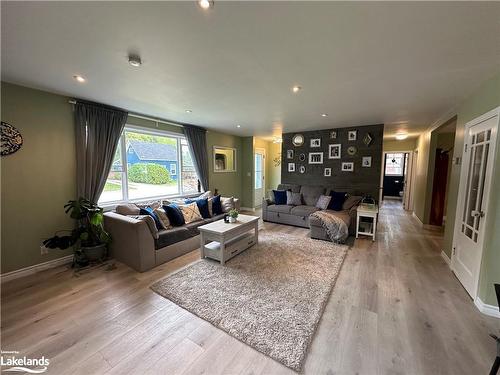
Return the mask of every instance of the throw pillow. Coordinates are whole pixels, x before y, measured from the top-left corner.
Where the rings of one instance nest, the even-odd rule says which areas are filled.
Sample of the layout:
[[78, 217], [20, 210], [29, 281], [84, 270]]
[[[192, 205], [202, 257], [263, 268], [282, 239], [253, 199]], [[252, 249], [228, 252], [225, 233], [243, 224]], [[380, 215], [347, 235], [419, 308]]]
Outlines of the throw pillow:
[[301, 193], [295, 193], [290, 191], [286, 191], [287, 201], [286, 199], [286, 204], [288, 205], [292, 205], [297, 206], [302, 205], [302, 197]]
[[153, 218], [157, 229], [159, 230], [163, 229], [163, 226], [159, 218], [158, 217], [154, 212], [153, 208], [149, 207], [145, 207], [147, 208], [140, 208], [140, 209], [139, 215], [148, 215], [152, 217]]
[[327, 209], [332, 198], [331, 196], [321, 195], [320, 196], [316, 204], [316, 207], [322, 210], [326, 210]]
[[164, 209], [162, 208], [158, 208], [154, 210], [154, 212], [159, 219], [162, 225], [163, 229], [167, 229], [171, 228], [171, 225], [167, 215]]
[[336, 211], [340, 211], [344, 208], [342, 208], [344, 202], [346, 198], [347, 193], [345, 192], [339, 192], [331, 191], [330, 193], [331, 199], [330, 203], [327, 208]]
[[197, 205], [201, 215], [204, 219], [209, 218], [211, 217], [209, 209], [209, 205], [208, 200], [207, 198], [202, 199], [198, 198], [199, 199], [186, 199], [184, 203], [189, 204], [195, 202]]
[[342, 209], [345, 210], [349, 210], [355, 206], [356, 206], [361, 202], [362, 198], [361, 196], [348, 196], [344, 203], [343, 204]]
[[154, 219], [149, 215], [126, 215], [126, 216], [133, 218], [137, 220], [144, 221], [147, 225], [154, 239], [158, 239], [159, 237], [158, 230], [155, 223]]
[[208, 199], [208, 208], [210, 216], [211, 218], [214, 214], [213, 211], [213, 197], [212, 197]]
[[182, 213], [177, 205], [172, 203], [172, 204], [167, 205], [163, 206], [163, 207], [172, 226], [181, 226], [185, 224], [184, 217]]
[[136, 204], [130, 203], [128, 204], [121, 204], [117, 205], [115, 210], [117, 214], [126, 215], [139, 215], [140, 209]]
[[212, 215], [219, 215], [224, 213], [222, 207], [221, 200], [221, 196], [219, 195], [213, 197], [212, 206]]
[[234, 207], [234, 197], [226, 198], [221, 197], [221, 203], [223, 212], [226, 213], [233, 209]]
[[140, 208], [145, 208], [149, 207], [153, 209], [155, 209], [161, 207], [162, 205], [161, 201], [153, 201], [144, 203], [139, 203], [136, 205]]
[[287, 195], [285, 190], [273, 190], [274, 197], [274, 201], [276, 205], [286, 205], [287, 203]]
[[188, 224], [192, 222], [202, 220], [202, 218], [196, 202], [195, 202], [188, 204], [184, 205], [180, 205], [179, 208], [181, 211], [184, 218], [185, 223]]
[[210, 191], [207, 191], [201, 194], [198, 198], [199, 199], [208, 199], [213, 197], [214, 196], [212, 192], [212, 191], [208, 190]]

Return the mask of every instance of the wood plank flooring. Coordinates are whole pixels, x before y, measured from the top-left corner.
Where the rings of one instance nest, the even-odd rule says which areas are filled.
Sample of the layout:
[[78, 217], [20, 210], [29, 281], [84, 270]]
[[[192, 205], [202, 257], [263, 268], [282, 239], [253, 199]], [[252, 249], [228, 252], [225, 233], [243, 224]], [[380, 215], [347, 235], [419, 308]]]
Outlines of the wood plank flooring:
[[[359, 238], [350, 249], [311, 346], [304, 369], [305, 374], [487, 374], [495, 354], [494, 341], [487, 336], [491, 332], [500, 333], [500, 320], [479, 314], [468, 296], [440, 256], [442, 232], [432, 228], [422, 227], [396, 202], [387, 202], [382, 208], [376, 242]], [[76, 276], [65, 267], [59, 267], [2, 285], [1, 312], [2, 350], [17, 350], [28, 356], [44, 356], [50, 359], [49, 374], [288, 374], [295, 373], [151, 291], [148, 285], [199, 258], [199, 252], [195, 251], [141, 275], [120, 263], [115, 270], [98, 269]], [[308, 236], [308, 229], [263, 223], [263, 230], [285, 232], [300, 239]]]

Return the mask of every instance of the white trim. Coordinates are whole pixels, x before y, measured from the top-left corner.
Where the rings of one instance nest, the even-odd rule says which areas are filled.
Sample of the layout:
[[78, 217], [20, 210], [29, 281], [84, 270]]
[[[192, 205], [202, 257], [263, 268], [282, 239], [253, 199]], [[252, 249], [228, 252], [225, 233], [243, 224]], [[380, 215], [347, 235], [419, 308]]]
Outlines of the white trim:
[[459, 105], [455, 105], [449, 110], [444, 113], [439, 117], [427, 128], [426, 132], [432, 132], [444, 124], [455, 116], [457, 115]]
[[9, 281], [23, 277], [34, 274], [41, 271], [57, 267], [66, 264], [71, 263], [73, 259], [73, 255], [69, 255], [59, 258], [38, 264], [30, 266], [17, 270], [6, 273], [0, 275], [1, 279], [1, 283]]
[[444, 251], [441, 251], [441, 256], [443, 259], [447, 264], [450, 269], [451, 269], [451, 260], [448, 256]]
[[412, 215], [418, 222], [422, 227], [424, 225], [422, 221], [420, 219], [415, 213], [415, 210], [414, 212], [413, 210]]
[[500, 311], [498, 307], [493, 305], [485, 304], [478, 296], [474, 301], [475, 306], [477, 307], [480, 312], [486, 315], [497, 318], [500, 318]]

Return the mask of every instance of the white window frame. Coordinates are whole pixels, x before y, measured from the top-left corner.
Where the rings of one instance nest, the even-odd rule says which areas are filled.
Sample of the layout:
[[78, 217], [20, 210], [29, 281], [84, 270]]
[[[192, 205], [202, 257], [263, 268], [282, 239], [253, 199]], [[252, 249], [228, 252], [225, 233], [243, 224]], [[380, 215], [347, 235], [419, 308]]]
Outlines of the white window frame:
[[170, 163], [169, 168], [170, 175], [175, 176], [177, 175], [177, 164], [175, 163]]
[[177, 139], [177, 153], [178, 159], [177, 161], [181, 167], [182, 172], [182, 163], [181, 140], [188, 142], [186, 138], [183, 134], [163, 130], [146, 128], [134, 125], [126, 124], [120, 136], [122, 170], [121, 174], [122, 184], [122, 199], [118, 200], [98, 203], [101, 207], [110, 209], [121, 203], [132, 203], [145, 201], [158, 200], [168, 198], [175, 198], [190, 197], [199, 195], [201, 192], [196, 191], [184, 192], [182, 189], [182, 173], [179, 174], [176, 168], [178, 193], [173, 195], [167, 195], [153, 196], [134, 199], [129, 199], [128, 194], [128, 171], [127, 154], [125, 134], [128, 131], [157, 136], [169, 137]]

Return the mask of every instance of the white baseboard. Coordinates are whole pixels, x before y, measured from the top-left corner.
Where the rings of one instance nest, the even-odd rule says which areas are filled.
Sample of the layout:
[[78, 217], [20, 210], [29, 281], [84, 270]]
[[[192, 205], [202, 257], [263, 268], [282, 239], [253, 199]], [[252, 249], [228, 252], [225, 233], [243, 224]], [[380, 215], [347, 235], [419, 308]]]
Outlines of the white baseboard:
[[1, 283], [2, 283], [19, 278], [26, 276], [31, 275], [35, 273], [62, 265], [66, 264], [71, 263], [73, 259], [73, 255], [69, 255], [60, 258], [27, 267], [17, 270], [2, 274], [0, 276]]
[[412, 215], [418, 222], [422, 227], [424, 225], [422, 221], [420, 219], [415, 213], [413, 210]]
[[448, 256], [444, 251], [441, 251], [441, 256], [450, 268], [451, 268], [451, 260]]
[[481, 313], [482, 313], [489, 316], [497, 318], [500, 318], [500, 311], [498, 307], [497, 306], [485, 304], [479, 297], [476, 297], [474, 303]]

